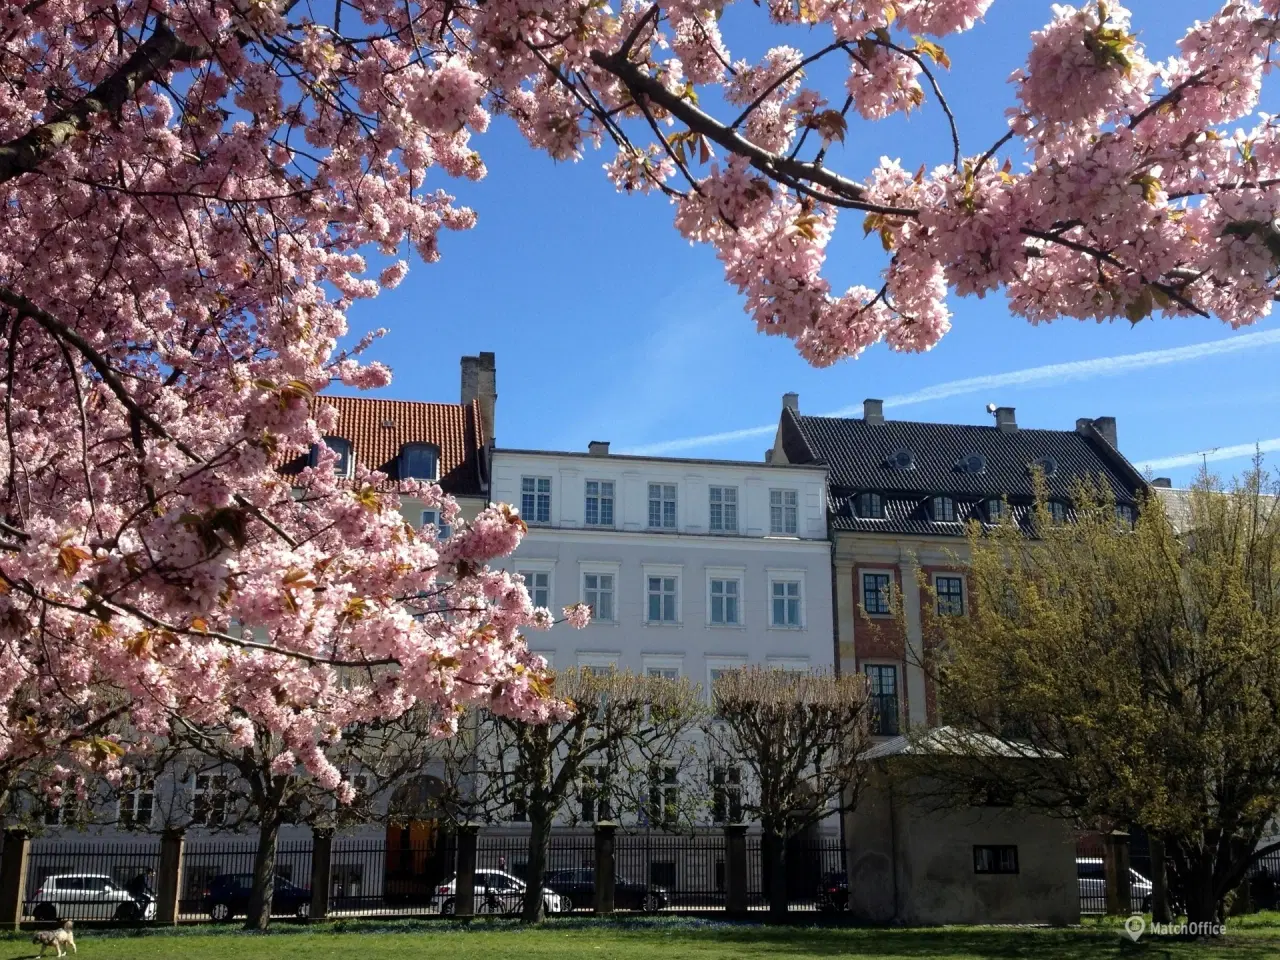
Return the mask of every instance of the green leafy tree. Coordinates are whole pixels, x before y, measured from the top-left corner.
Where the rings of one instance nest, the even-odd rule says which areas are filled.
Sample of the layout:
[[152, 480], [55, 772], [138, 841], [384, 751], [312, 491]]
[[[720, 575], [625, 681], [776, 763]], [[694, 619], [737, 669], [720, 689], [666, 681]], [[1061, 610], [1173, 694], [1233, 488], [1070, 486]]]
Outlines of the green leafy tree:
[[[1134, 518], [1095, 486], [1081, 485], [1065, 518], [1041, 500], [1021, 526], [1009, 520], [993, 529], [970, 528], [968, 539], [969, 615], [941, 616], [926, 603], [927, 665], [937, 684], [942, 722], [955, 730], [986, 735], [954, 737], [954, 757], [934, 760], [935, 771], [957, 798], [996, 788], [1005, 797], [1097, 827], [1138, 826], [1164, 846], [1171, 879], [1191, 921], [1211, 921], [1267, 848], [1261, 843], [1280, 806], [1280, 519], [1274, 479], [1259, 465], [1229, 488], [1206, 475], [1192, 489], [1148, 498]], [[1006, 757], [1023, 755], [1028, 743], [1041, 762], [1009, 764]]]

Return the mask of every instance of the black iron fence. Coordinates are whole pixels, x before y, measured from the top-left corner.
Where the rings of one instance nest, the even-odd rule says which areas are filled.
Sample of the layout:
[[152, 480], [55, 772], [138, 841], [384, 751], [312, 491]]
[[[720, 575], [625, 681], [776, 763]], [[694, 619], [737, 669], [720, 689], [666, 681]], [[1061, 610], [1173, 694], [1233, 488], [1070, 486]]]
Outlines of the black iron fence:
[[[1101, 835], [1094, 834], [1081, 837], [1077, 842], [1076, 861], [1080, 901], [1081, 915], [1099, 915], [1107, 913], [1106, 862], [1106, 845]], [[1273, 850], [1260, 857], [1250, 868], [1243, 883], [1229, 898], [1228, 906], [1233, 912], [1242, 913], [1280, 909], [1280, 850]], [[1135, 914], [1151, 911], [1154, 892], [1152, 862], [1149, 839], [1140, 831], [1134, 831], [1128, 839], [1129, 883], [1129, 910]], [[1181, 882], [1172, 864], [1166, 866], [1166, 880], [1171, 907], [1176, 915], [1182, 911]]]
[[[450, 915], [455, 912], [459, 838], [453, 830], [417, 825], [402, 828], [392, 825], [383, 836], [331, 840], [324, 912], [333, 917]], [[31, 842], [27, 868], [24, 919], [40, 922], [59, 920], [138, 922], [155, 918], [162, 846], [157, 838], [121, 843], [48, 839]], [[727, 908], [729, 859], [725, 831], [716, 829], [688, 835], [646, 830], [619, 830], [613, 837], [615, 910], [652, 912], [720, 911]], [[184, 844], [178, 876], [177, 918], [186, 921], [243, 919], [247, 912], [257, 850], [254, 840], [193, 840]], [[830, 891], [844, 887], [844, 857], [838, 838], [810, 832], [786, 843], [784, 865], [787, 899], [792, 909], [808, 910], [844, 907]], [[475, 913], [486, 912], [485, 906], [513, 913], [523, 900], [529, 868], [529, 836], [517, 832], [481, 832], [476, 841]], [[596, 834], [583, 829], [552, 834], [544, 874], [544, 897], [550, 913], [591, 911], [595, 906]], [[313, 916], [314, 840], [279, 842], [276, 852], [272, 915], [279, 917]], [[746, 909], [766, 910], [771, 882], [769, 864], [758, 833], [744, 837]]]
[[57, 920], [138, 922], [154, 912], [154, 906], [134, 893], [153, 888], [155, 874], [159, 865], [159, 840], [141, 840], [137, 842], [105, 843], [86, 841], [39, 841], [32, 845], [27, 866], [25, 912], [28, 918], [44, 922]]

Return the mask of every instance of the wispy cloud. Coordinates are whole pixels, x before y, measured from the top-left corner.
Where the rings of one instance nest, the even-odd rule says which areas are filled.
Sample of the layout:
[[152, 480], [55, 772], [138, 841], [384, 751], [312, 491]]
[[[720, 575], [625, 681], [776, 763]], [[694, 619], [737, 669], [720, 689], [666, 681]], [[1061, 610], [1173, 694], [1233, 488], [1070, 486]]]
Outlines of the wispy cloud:
[[1213, 462], [1251, 457], [1258, 453], [1266, 453], [1280, 451], [1280, 437], [1256, 442], [1213, 448], [1202, 451], [1173, 455], [1137, 462], [1140, 469], [1155, 471], [1201, 465], [1206, 462]]
[[[1011, 386], [1035, 386], [1116, 376], [1142, 370], [1280, 344], [1280, 329], [1172, 348], [1045, 365], [1018, 370], [948, 381], [905, 394], [885, 398], [885, 407], [902, 407]], [[640, 454], [665, 454], [770, 435], [777, 429], [775, 423], [711, 434], [667, 440], [628, 448], [626, 452]], [[822, 415], [841, 417], [861, 414], [861, 404], [841, 408]]]

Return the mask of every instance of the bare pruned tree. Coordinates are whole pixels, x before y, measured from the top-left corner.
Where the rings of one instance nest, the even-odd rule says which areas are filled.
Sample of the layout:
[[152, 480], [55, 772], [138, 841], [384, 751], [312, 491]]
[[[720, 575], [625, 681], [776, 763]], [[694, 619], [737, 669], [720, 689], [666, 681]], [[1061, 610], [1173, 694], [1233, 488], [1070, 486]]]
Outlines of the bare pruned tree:
[[705, 725], [711, 765], [720, 772], [712, 777], [714, 802], [737, 801], [745, 818], [759, 820], [763, 832], [771, 910], [776, 914], [786, 914], [785, 841], [821, 819], [853, 809], [865, 772], [864, 752], [869, 743], [869, 700], [864, 676], [840, 676], [826, 672], [800, 673], [749, 666], [720, 673], [712, 689], [714, 717]]
[[[254, 724], [250, 735], [223, 727], [204, 727], [176, 717], [172, 735], [147, 758], [148, 762], [135, 777], [171, 777], [174, 787], [166, 799], [168, 806], [161, 817], [169, 827], [195, 825], [232, 830], [257, 828], [258, 834], [246, 928], [265, 929], [270, 921], [279, 834], [285, 824], [303, 824], [330, 829], [381, 818], [391, 791], [445, 752], [439, 734], [439, 718], [423, 703], [398, 717], [354, 725], [334, 735], [323, 748], [334, 765], [347, 773], [347, 780], [336, 788], [304, 774], [283, 737]], [[134, 782], [126, 778], [122, 786], [127, 790]]]
[[555, 696], [565, 703], [562, 717], [541, 725], [488, 713], [478, 714], [465, 733], [452, 741], [451, 782], [460, 815], [471, 820], [491, 821], [508, 818], [518, 809], [531, 825], [523, 920], [532, 923], [543, 919], [542, 891], [553, 823], [559, 818], [573, 821], [572, 801], [591, 797], [598, 818], [602, 811], [613, 817], [630, 814], [681, 817], [684, 809], [665, 802], [669, 792], [663, 792], [656, 811], [649, 810], [655, 769], [666, 780], [673, 765], [678, 771], [697, 762], [690, 738], [705, 710], [695, 686], [684, 680], [581, 668], [560, 672], [551, 678]]

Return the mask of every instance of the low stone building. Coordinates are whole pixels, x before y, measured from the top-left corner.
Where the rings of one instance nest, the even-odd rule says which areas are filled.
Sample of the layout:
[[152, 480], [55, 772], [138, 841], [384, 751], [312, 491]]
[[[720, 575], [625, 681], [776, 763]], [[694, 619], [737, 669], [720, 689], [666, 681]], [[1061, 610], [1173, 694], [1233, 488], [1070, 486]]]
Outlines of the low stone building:
[[[846, 819], [851, 913], [869, 923], [914, 925], [1027, 923], [1061, 925], [1078, 923], [1080, 908], [1074, 831], [1068, 823], [1030, 810], [978, 802], [968, 805], [939, 802], [944, 789], [934, 789], [918, 762], [924, 754], [947, 751], [948, 728], [940, 728], [921, 739], [894, 738], [880, 743], [866, 754], [872, 769], [857, 807]], [[1046, 762], [1038, 758], [1015, 758], [1009, 762]]]

